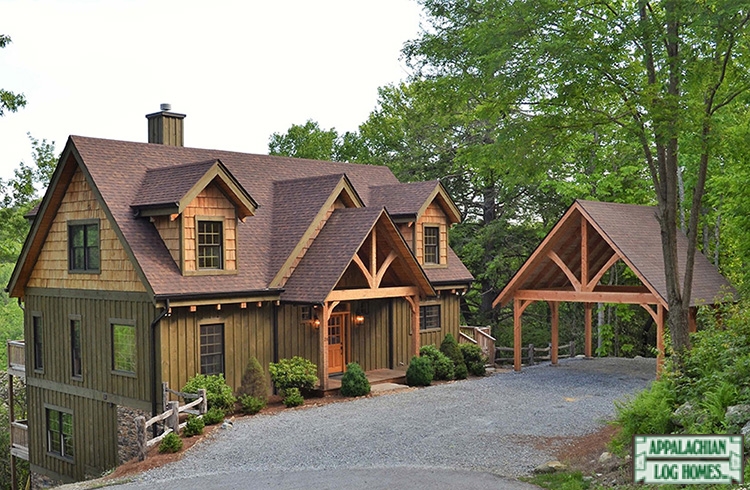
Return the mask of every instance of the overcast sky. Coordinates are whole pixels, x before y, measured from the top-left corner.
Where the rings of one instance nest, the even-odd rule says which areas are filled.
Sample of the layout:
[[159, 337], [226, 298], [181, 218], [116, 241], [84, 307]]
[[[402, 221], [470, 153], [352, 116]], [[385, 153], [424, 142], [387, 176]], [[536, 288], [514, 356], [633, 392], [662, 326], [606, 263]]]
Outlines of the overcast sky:
[[0, 118], [0, 177], [8, 177], [21, 160], [32, 163], [27, 132], [39, 139], [55, 140], [58, 153], [62, 150], [69, 134], [145, 142], [147, 137], [146, 114], [158, 111], [160, 103], [171, 103], [173, 112], [185, 113], [185, 146], [265, 153], [270, 135], [313, 118], [325, 129], [334, 127], [340, 132], [356, 129], [376, 106], [378, 87], [404, 80], [409, 73], [399, 54], [404, 42], [419, 35], [421, 9], [415, 0], [247, 0], [243, 1], [83, 0], [2, 0], [0, 33], [11, 36], [13, 43], [0, 51], [0, 88], [26, 94], [27, 107]]

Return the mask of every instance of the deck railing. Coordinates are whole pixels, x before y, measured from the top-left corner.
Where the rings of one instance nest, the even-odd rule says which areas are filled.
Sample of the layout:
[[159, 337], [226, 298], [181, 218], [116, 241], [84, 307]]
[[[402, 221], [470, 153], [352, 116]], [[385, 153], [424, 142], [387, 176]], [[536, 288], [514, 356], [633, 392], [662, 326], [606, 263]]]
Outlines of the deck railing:
[[491, 361], [493, 359], [495, 350], [495, 338], [490, 335], [491, 327], [464, 326], [460, 326], [458, 342], [463, 343], [470, 343], [478, 345], [482, 350], [483, 354]]
[[25, 372], [26, 357], [25, 354], [25, 342], [22, 340], [7, 340], [8, 356], [8, 371]]
[[29, 458], [28, 424], [27, 420], [18, 420], [11, 422], [11, 454], [27, 461]]

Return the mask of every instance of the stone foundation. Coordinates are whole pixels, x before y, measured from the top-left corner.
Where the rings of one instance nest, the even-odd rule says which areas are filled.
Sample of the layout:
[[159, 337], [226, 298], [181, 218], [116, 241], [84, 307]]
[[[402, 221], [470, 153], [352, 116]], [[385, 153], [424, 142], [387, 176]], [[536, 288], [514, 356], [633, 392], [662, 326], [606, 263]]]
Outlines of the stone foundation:
[[61, 485], [63, 484], [63, 482], [51, 478], [45, 475], [38, 473], [32, 472], [30, 473], [31, 485], [31, 490], [46, 489]]
[[138, 445], [135, 418], [139, 416], [144, 416], [147, 420], [151, 418], [151, 414], [145, 411], [128, 407], [118, 405], [117, 410], [118, 436], [118, 465], [126, 462], [138, 456]]

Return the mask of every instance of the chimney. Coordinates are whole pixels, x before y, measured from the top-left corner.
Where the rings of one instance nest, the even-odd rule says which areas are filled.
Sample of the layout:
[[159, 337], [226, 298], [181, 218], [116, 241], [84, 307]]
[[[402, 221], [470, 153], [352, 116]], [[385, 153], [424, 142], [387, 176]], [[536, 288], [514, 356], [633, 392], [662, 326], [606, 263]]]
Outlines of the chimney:
[[148, 120], [148, 142], [151, 143], [173, 146], [184, 146], [184, 126], [183, 119], [187, 116], [184, 114], [172, 113], [170, 104], [164, 103], [160, 105], [160, 112], [145, 115]]

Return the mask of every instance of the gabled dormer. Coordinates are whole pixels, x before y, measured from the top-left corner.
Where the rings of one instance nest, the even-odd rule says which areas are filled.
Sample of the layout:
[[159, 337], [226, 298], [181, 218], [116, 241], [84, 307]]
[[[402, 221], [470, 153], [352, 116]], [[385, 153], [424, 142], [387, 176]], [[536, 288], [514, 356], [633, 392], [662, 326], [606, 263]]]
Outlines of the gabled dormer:
[[385, 206], [421, 265], [425, 268], [447, 267], [449, 259], [448, 230], [452, 225], [461, 221], [460, 213], [440, 181], [428, 181], [375, 187], [371, 189], [370, 206]]
[[151, 220], [183, 275], [235, 273], [238, 269], [237, 258], [238, 243], [237, 236], [237, 223], [254, 214], [258, 205], [226, 167], [218, 159], [164, 168], [151, 169], [147, 171], [135, 201], [131, 205], [137, 217]]

